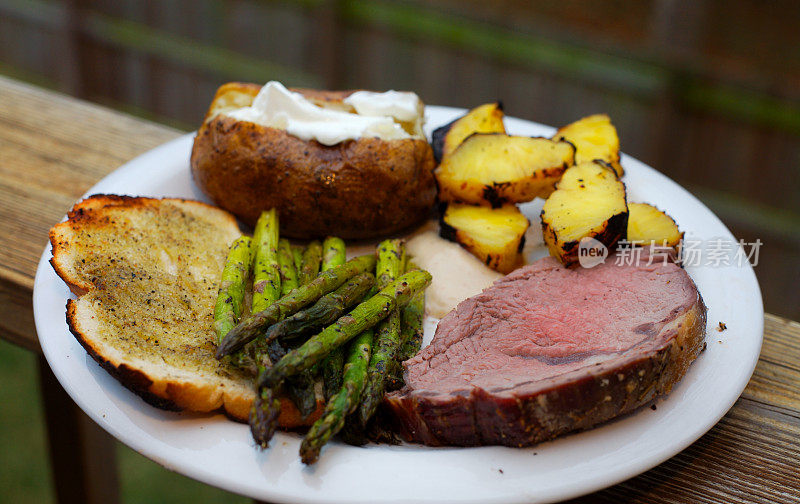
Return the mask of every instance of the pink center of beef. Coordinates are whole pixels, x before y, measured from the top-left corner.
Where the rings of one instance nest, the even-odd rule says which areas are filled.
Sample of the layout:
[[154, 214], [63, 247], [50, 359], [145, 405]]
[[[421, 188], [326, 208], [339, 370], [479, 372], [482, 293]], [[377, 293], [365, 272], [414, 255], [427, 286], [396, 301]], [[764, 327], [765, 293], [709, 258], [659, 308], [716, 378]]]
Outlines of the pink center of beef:
[[686, 272], [673, 264], [633, 265], [616, 265], [613, 256], [606, 263], [591, 269], [564, 269], [554, 259], [547, 258], [514, 272], [480, 294], [463, 302], [441, 321], [432, 344], [407, 363], [407, 385], [418, 393], [467, 393], [473, 386], [496, 392], [549, 378], [616, 357], [629, 349], [657, 346], [660, 328], [696, 300], [696, 291]]

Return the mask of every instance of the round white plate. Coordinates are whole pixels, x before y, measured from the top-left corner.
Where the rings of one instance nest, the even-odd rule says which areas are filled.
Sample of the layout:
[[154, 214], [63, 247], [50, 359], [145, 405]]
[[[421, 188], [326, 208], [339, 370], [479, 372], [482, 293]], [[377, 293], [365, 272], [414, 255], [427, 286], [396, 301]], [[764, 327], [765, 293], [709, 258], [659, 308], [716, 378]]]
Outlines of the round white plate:
[[[500, 447], [458, 448], [432, 448], [416, 445], [351, 447], [334, 440], [324, 449], [320, 461], [312, 467], [303, 466], [298, 456], [300, 437], [292, 433], [277, 433], [268, 450], [255, 449], [247, 426], [230, 421], [221, 415], [200, 415], [165, 412], [149, 406], [106, 373], [85, 352], [65, 326], [65, 304], [70, 292], [48, 264], [51, 254], [49, 245], [42, 255], [33, 289], [36, 327], [45, 356], [64, 389], [93, 420], [124, 443], [167, 468], [227, 490], [269, 502], [326, 502], [330, 503], [415, 502], [527, 503], [560, 501], [609, 486], [644, 472], [676, 454], [704, 434], [729, 410], [747, 384], [759, 356], [763, 329], [763, 308], [758, 284], [751, 266], [700, 264], [686, 267], [708, 305], [707, 347], [668, 397], [658, 402], [657, 410], [646, 408], [593, 429], [524, 449]], [[103, 193], [205, 199], [192, 182], [188, 161], [193, 135], [189, 134], [165, 144], [129, 162], [99, 182], [86, 194]], [[714, 214], [689, 193], [657, 171], [630, 157], [622, 156], [629, 201], [651, 202], [673, 216], [690, 239], [708, 243], [717, 238], [733, 242], [732, 235]], [[508, 132], [523, 135], [552, 135], [553, 128], [507, 117]], [[444, 124], [464, 111], [432, 106], [428, 108], [428, 124], [433, 127]], [[541, 201], [523, 206], [536, 230]], [[532, 255], [540, 254], [534, 230], [529, 249]], [[436, 321], [427, 321], [426, 336], [429, 341]], [[715, 330], [720, 320], [728, 325], [725, 333]]]

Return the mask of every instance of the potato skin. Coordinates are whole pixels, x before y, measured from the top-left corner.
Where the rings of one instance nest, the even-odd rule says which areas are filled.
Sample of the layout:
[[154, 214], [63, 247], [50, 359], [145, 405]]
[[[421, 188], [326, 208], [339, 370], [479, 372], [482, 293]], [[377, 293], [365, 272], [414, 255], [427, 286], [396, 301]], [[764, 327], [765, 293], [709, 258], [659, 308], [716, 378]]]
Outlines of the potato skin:
[[[192, 173], [199, 188], [219, 206], [231, 212], [249, 225], [254, 225], [260, 212], [274, 207], [278, 209], [282, 234], [290, 238], [307, 239], [335, 235], [345, 239], [362, 239], [388, 235], [410, 227], [429, 217], [434, 204], [436, 189], [433, 173], [434, 161], [431, 146], [423, 139], [382, 140], [375, 138], [364, 138], [327, 147], [314, 141], [304, 141], [281, 130], [218, 115], [206, 121], [201, 127], [195, 139], [191, 156]], [[322, 99], [324, 92], [318, 92], [313, 98]], [[330, 97], [341, 99], [338, 93]]]
[[[573, 240], [559, 244], [557, 236], [552, 227], [542, 218], [543, 235], [551, 255], [559, 259], [565, 266], [570, 267], [579, 263], [579, 252], [580, 240]], [[619, 240], [625, 237], [628, 219], [628, 212], [616, 214], [612, 216], [603, 223], [601, 230], [591, 236], [593, 238], [606, 245], [609, 249], [613, 250]], [[540, 215], [544, 213], [543, 210]]]
[[453, 146], [447, 150], [448, 136], [453, 135], [453, 131], [459, 125], [467, 126], [471, 132], [492, 133], [506, 133], [503, 121], [504, 114], [502, 101], [481, 105], [470, 110], [465, 114], [455, 119], [449, 123], [436, 129], [432, 133], [432, 139], [431, 144], [436, 162], [440, 163], [444, 157], [457, 147], [465, 138], [459, 138]]
[[[610, 249], [614, 248], [618, 241], [626, 237], [629, 214], [625, 185], [619, 178], [611, 165], [601, 160], [595, 160], [570, 167], [556, 185], [556, 190], [553, 195], [560, 194], [561, 198], [548, 198], [540, 213], [544, 241], [551, 255], [568, 267], [579, 263], [580, 242], [583, 238], [592, 237]], [[593, 223], [592, 227], [575, 238], [575, 233], [563, 233], [574, 239], [568, 239], [557, 231], [560, 226], [563, 230], [565, 222], [583, 224], [588, 220]], [[585, 199], [587, 192], [593, 194], [592, 198]], [[577, 184], [580, 194], [574, 191]], [[551, 203], [559, 206], [548, 208]]]
[[[516, 206], [508, 205], [502, 209], [493, 209], [483, 206], [452, 204], [440, 204], [440, 237], [458, 243], [490, 268], [503, 274], [507, 274], [514, 270], [520, 263], [520, 255], [525, 244], [525, 233], [530, 225], [529, 221], [524, 217]], [[488, 240], [480, 235], [479, 228], [487, 224], [491, 218], [491, 227], [496, 230], [505, 230], [505, 241], [500, 241], [496, 239]], [[478, 216], [466, 221], [463, 217], [464, 209], [479, 212]], [[453, 213], [462, 212], [462, 217], [453, 220]], [[512, 216], [506, 213], [509, 209], [513, 209]]]

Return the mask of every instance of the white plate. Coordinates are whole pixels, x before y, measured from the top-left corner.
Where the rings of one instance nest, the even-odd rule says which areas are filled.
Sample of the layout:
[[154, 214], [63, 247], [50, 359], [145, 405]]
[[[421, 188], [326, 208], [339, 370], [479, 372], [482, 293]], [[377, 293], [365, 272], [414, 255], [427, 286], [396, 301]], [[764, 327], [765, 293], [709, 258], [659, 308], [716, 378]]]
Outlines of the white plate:
[[[93, 420], [124, 443], [168, 468], [223, 489], [272, 502], [429, 502], [520, 503], [549, 502], [578, 496], [626, 480], [667, 460], [704, 434], [729, 410], [747, 384], [759, 356], [763, 329], [763, 310], [759, 287], [751, 267], [699, 265], [687, 268], [708, 305], [707, 347], [669, 396], [658, 403], [657, 411], [647, 408], [594, 429], [524, 449], [497, 447], [463, 448], [430, 448], [415, 445], [352, 447], [336, 442], [330, 443], [315, 466], [306, 468], [298, 459], [299, 435], [278, 432], [267, 451], [254, 448], [247, 426], [230, 421], [221, 415], [174, 414], [153, 408], [119, 384], [87, 355], [66, 327], [64, 313], [69, 291], [47, 263], [51, 255], [49, 245], [42, 255], [33, 289], [36, 327], [45, 356], [64, 389]], [[205, 199], [192, 182], [188, 162], [193, 135], [186, 135], [163, 145], [127, 163], [95, 185], [87, 194], [108, 193]], [[686, 239], [734, 239], [717, 217], [688, 192], [657, 171], [630, 157], [622, 156], [630, 201], [647, 201], [669, 212], [686, 232]], [[512, 134], [551, 135], [553, 128], [508, 117], [506, 126]], [[438, 127], [463, 112], [455, 108], [428, 107], [429, 125]], [[524, 207], [536, 229], [541, 202], [533, 202]], [[729, 328], [721, 333], [715, 329], [720, 320]], [[434, 324], [427, 324], [428, 339]]]

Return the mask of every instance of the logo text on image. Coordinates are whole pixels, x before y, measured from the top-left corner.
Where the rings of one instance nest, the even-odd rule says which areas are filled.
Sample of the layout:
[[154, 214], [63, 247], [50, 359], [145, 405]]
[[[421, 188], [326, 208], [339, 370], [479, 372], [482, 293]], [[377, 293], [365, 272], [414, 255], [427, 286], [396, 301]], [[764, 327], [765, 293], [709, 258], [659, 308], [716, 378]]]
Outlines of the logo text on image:
[[609, 252], [607, 247], [602, 242], [590, 237], [583, 237], [579, 243], [578, 258], [580, 265], [585, 268], [592, 268], [604, 262], [608, 256]]

